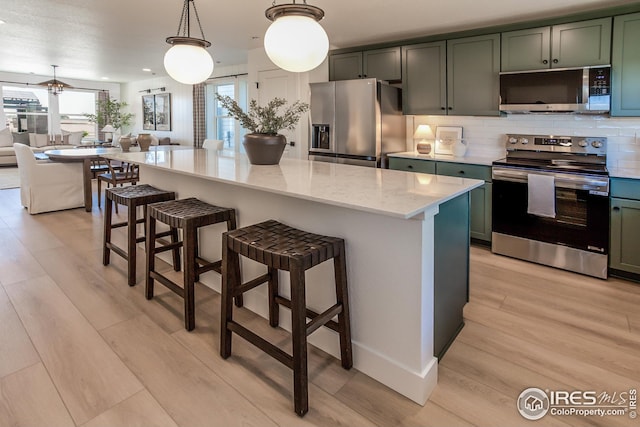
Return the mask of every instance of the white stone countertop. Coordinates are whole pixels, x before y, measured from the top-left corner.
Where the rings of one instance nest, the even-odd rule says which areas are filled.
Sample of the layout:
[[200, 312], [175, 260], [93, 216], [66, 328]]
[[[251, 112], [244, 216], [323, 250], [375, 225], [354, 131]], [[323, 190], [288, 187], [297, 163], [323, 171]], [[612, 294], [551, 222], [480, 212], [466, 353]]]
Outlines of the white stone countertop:
[[621, 178], [640, 179], [640, 168], [630, 168], [608, 167], [609, 175], [612, 178]]
[[283, 158], [279, 165], [267, 166], [250, 165], [245, 155], [227, 155], [214, 150], [196, 149], [180, 149], [143, 152], [115, 153], [104, 154], [106, 158], [127, 161], [188, 176], [193, 176], [205, 179], [347, 208], [389, 216], [408, 219], [434, 208], [447, 201], [484, 184], [482, 180], [433, 175], [357, 166]]
[[450, 155], [434, 154], [433, 152], [430, 154], [422, 154], [415, 152], [397, 152], [388, 154], [389, 157], [403, 158], [424, 160], [439, 161], [443, 161], [457, 163], [473, 164], [478, 165], [491, 166], [493, 161], [504, 157], [507, 155], [500, 157], [491, 157], [469, 156], [458, 157]]

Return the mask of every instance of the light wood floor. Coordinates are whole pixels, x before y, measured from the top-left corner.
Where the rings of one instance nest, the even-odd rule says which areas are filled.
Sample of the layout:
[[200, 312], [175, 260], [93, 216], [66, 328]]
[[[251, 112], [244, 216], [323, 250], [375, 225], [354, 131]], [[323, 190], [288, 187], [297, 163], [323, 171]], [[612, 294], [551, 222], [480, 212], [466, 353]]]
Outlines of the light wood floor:
[[[101, 265], [102, 213], [96, 206], [91, 214], [81, 209], [31, 216], [19, 205], [19, 190], [1, 190], [0, 199], [0, 426], [339, 426], [525, 426], [533, 423], [520, 417], [514, 403], [524, 388], [621, 392], [640, 385], [640, 286], [616, 279], [603, 281], [494, 255], [484, 248], [472, 247], [470, 303], [465, 308], [466, 326], [439, 365], [439, 385], [423, 408], [356, 371], [345, 372], [336, 360], [317, 350], [310, 352], [310, 411], [302, 420], [292, 410], [290, 371], [238, 338], [234, 338], [234, 355], [225, 362], [217, 353], [219, 295], [203, 286], [197, 288], [196, 330], [188, 334], [183, 328], [181, 299], [158, 285], [158, 298], [146, 302], [141, 284], [131, 289], [126, 285], [124, 261], [115, 255], [109, 268]], [[546, 417], [540, 425], [638, 425], [627, 418]], [[243, 320], [286, 347], [287, 335], [249, 312], [239, 311]]]

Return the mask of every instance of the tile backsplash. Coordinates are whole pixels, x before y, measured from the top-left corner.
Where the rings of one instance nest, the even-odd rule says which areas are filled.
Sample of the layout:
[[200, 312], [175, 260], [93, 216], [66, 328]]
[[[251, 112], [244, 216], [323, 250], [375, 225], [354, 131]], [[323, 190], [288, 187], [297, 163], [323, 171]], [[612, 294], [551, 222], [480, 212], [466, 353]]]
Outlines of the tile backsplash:
[[498, 158], [503, 157], [505, 152], [505, 134], [526, 134], [580, 136], [600, 136], [608, 138], [607, 162], [609, 167], [630, 168], [640, 168], [640, 144], [638, 140], [640, 129], [640, 118], [612, 118], [601, 116], [554, 114], [542, 114], [538, 115], [511, 115], [499, 117], [437, 116], [407, 116], [407, 148], [412, 152], [415, 148], [415, 141], [411, 137], [419, 124], [429, 124], [434, 134], [437, 126], [463, 126], [463, 139], [468, 143], [467, 156], [486, 156]]

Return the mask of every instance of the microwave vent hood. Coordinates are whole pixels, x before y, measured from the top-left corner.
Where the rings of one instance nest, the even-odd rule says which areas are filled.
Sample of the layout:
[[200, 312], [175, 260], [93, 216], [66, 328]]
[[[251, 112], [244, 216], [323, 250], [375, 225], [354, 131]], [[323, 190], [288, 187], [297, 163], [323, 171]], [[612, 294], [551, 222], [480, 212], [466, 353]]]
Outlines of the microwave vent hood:
[[532, 71], [508, 72], [500, 73], [500, 111], [507, 113], [533, 114], [540, 113], [604, 114], [610, 112], [610, 95], [611, 91], [610, 66], [595, 66], [589, 67], [555, 69]]

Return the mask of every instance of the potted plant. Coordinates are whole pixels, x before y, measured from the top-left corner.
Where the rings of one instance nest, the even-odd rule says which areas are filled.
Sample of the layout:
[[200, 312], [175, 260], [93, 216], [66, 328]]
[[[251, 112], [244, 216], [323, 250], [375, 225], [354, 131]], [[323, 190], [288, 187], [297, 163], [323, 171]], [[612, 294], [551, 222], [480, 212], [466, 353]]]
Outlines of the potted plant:
[[131, 124], [134, 114], [130, 113], [124, 113], [122, 110], [129, 105], [123, 101], [118, 101], [110, 97], [109, 98], [96, 101], [96, 114], [84, 114], [90, 122], [97, 123], [99, 129], [101, 129], [108, 124], [111, 124], [115, 130], [121, 129], [124, 126], [128, 126]]
[[278, 164], [286, 145], [286, 137], [278, 133], [282, 130], [293, 130], [298, 122], [301, 115], [309, 110], [309, 105], [300, 101], [297, 101], [280, 112], [280, 108], [286, 105], [287, 101], [282, 98], [274, 98], [263, 107], [259, 106], [256, 100], [251, 100], [247, 113], [242, 109], [235, 100], [228, 96], [222, 96], [216, 93], [216, 98], [224, 108], [228, 110], [230, 116], [239, 121], [242, 127], [251, 132], [244, 136], [243, 144], [251, 164], [260, 165], [267, 165]]

